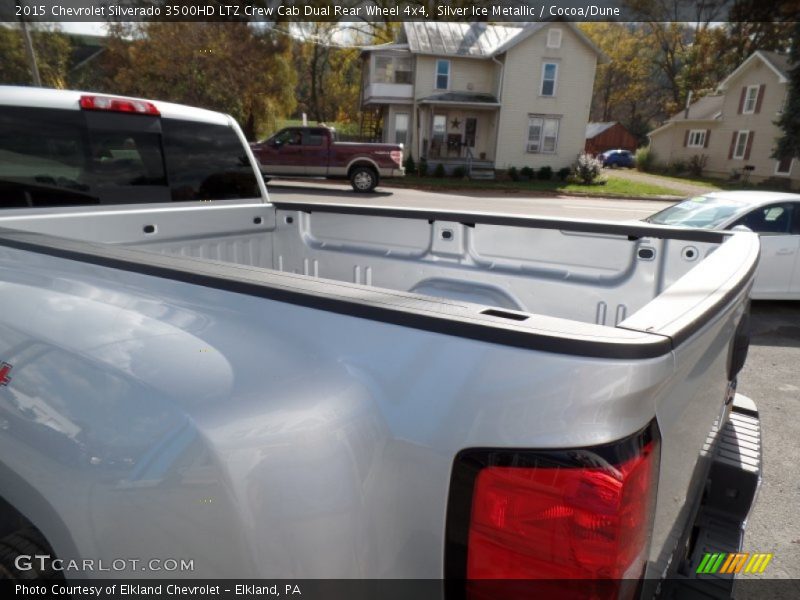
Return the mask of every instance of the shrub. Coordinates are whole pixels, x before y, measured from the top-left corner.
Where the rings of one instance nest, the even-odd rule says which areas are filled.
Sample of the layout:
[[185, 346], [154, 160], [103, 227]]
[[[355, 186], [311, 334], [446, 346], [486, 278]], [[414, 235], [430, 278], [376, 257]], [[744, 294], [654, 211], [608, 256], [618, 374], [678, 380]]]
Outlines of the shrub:
[[515, 181], [515, 182], [520, 180], [520, 175], [518, 169], [513, 166], [508, 169], [507, 174], [510, 180]]
[[635, 154], [635, 162], [637, 170], [645, 172], [651, 172], [655, 166], [656, 158], [655, 153], [648, 147], [638, 148]]
[[404, 166], [407, 174], [412, 175], [416, 173], [416, 164], [412, 156], [410, 154], [404, 162]]
[[576, 180], [580, 183], [587, 185], [593, 184], [600, 174], [602, 167], [602, 162], [587, 153], [581, 153], [573, 167], [573, 173]]
[[706, 166], [708, 159], [708, 155], [694, 155], [688, 160], [687, 168], [690, 174], [695, 177], [701, 177]]
[[519, 173], [522, 179], [531, 180], [534, 178], [535, 173], [534, 169], [528, 166], [520, 168]]
[[564, 167], [560, 169], [559, 170], [557, 174], [559, 180], [563, 182], [564, 181], [566, 181], [569, 176], [572, 170], [568, 167]]
[[684, 173], [688, 170], [687, 162], [681, 159], [678, 159], [671, 162], [667, 167], [667, 173], [674, 175], [679, 175]]
[[551, 180], [553, 175], [553, 169], [549, 166], [544, 166], [539, 169], [538, 174], [538, 179], [543, 180]]
[[424, 177], [428, 175], [429, 171], [429, 166], [425, 157], [421, 157], [418, 166], [418, 174], [420, 177]]
[[455, 167], [452, 174], [454, 178], [460, 179], [464, 179], [467, 175], [467, 171], [466, 167], [465, 167], [461, 165]]
[[433, 174], [434, 177], [439, 178], [444, 178], [446, 174], [446, 172], [443, 164], [442, 163], [438, 163], [434, 169]]

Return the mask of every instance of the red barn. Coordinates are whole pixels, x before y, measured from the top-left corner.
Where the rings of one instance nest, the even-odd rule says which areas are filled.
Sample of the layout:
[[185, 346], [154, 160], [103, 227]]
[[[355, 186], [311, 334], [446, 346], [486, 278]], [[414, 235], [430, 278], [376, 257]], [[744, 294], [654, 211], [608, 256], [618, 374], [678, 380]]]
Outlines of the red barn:
[[612, 149], [624, 149], [633, 152], [638, 148], [637, 139], [619, 122], [591, 122], [586, 125], [585, 148], [586, 152], [593, 155]]

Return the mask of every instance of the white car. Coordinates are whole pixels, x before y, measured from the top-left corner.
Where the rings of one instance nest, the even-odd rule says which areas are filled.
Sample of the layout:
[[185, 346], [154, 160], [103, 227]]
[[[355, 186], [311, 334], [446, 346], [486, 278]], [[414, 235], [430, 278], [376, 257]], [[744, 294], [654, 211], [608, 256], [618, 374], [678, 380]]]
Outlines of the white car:
[[751, 296], [755, 299], [800, 300], [800, 198], [800, 194], [778, 192], [730, 191], [726, 192], [713, 192], [685, 200], [654, 214], [645, 220], [650, 223], [708, 229], [727, 230], [739, 226], [744, 226], [761, 235], [761, 252], [759, 265]]

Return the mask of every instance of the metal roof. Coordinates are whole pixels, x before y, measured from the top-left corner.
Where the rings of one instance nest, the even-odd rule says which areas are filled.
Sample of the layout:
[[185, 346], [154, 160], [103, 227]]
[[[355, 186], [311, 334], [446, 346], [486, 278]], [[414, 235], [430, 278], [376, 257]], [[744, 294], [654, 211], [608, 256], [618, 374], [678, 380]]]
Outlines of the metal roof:
[[789, 63], [789, 56], [771, 51], [756, 50], [719, 84], [718, 89], [724, 91], [726, 90], [731, 81], [735, 78], [750, 65], [750, 63], [758, 59], [764, 62], [777, 76], [781, 83], [787, 83], [789, 76], [789, 70], [793, 67]]
[[610, 128], [617, 124], [617, 122], [591, 122], [587, 123], [585, 137], [587, 139], [591, 139]]
[[689, 105], [688, 111], [682, 110], [671, 117], [667, 120], [672, 122], [679, 121], [715, 120], [719, 118], [721, 113], [724, 99], [724, 95], [708, 95]]
[[785, 54], [781, 54], [776, 52], [760, 50], [760, 53], [765, 60], [773, 66], [775, 70], [779, 71], [784, 78], [788, 79], [790, 70], [792, 66], [789, 61], [789, 56]]
[[488, 24], [483, 22], [475, 23], [448, 22], [404, 22], [404, 32], [411, 52], [422, 54], [447, 55], [485, 58], [491, 56], [502, 46], [524, 31], [526, 27]]

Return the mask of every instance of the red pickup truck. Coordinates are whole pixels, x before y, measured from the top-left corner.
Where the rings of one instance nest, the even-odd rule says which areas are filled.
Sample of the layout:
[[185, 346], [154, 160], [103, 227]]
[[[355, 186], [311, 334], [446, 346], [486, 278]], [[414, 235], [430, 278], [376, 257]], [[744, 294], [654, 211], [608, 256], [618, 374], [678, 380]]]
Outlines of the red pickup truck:
[[266, 140], [251, 144], [253, 152], [263, 167], [262, 171], [268, 176], [347, 178], [356, 192], [371, 192], [378, 184], [381, 177], [395, 177], [404, 176], [402, 144], [354, 143], [336, 141], [334, 129], [318, 126], [314, 127], [291, 127], [282, 129]]

